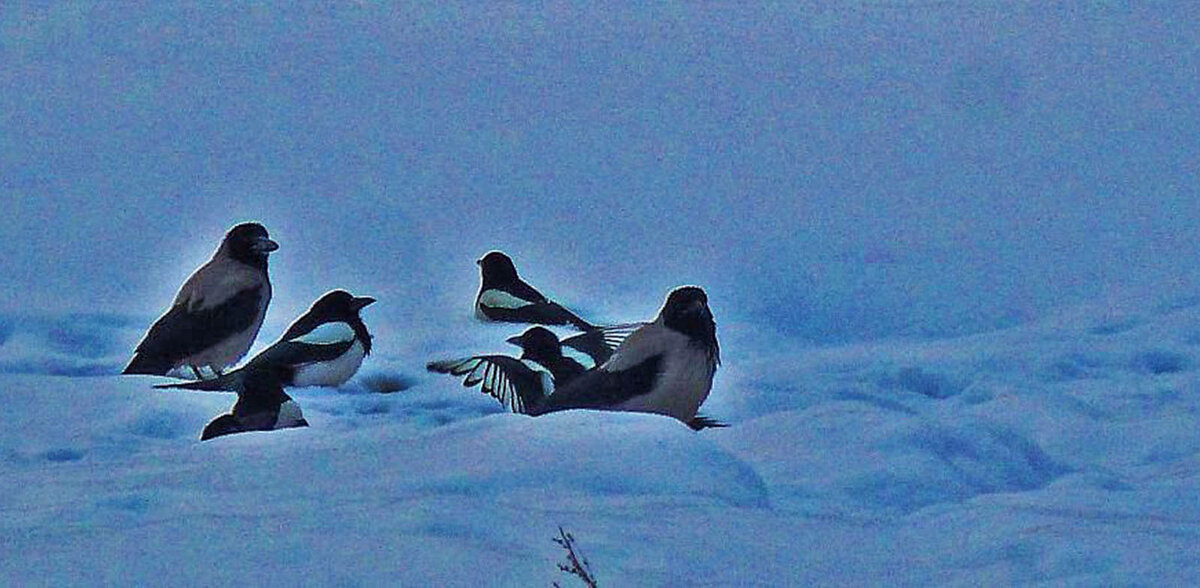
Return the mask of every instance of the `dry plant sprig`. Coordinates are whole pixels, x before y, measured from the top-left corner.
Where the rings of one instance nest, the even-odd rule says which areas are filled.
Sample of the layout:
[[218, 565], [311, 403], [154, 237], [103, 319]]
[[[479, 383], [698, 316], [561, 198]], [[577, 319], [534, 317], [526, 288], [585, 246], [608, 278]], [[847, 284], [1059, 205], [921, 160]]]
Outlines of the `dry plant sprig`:
[[[567, 532], [559, 525], [559, 536], [554, 538], [554, 542], [567, 551], [567, 563], [559, 563], [558, 568], [563, 572], [574, 575], [589, 588], [597, 588], [597, 582], [591, 570], [589, 560], [578, 551], [573, 535]], [[562, 588], [558, 582], [553, 582], [554, 588]]]

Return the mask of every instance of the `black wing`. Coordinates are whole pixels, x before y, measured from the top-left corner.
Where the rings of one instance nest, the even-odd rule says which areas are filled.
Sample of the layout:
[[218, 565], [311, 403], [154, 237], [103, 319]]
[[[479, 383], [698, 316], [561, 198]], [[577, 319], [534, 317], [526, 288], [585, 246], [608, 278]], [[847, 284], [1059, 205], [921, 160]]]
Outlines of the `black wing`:
[[[646, 325], [647, 323], [638, 322], [594, 328], [583, 333], [569, 337], [561, 341], [563, 347], [575, 350], [591, 358], [593, 364], [584, 366], [590, 368], [603, 364], [610, 358], [612, 354], [633, 332]], [[565, 353], [570, 353], [568, 349], [563, 349]]]
[[354, 341], [345, 341], [328, 344], [319, 344], [289, 341], [282, 341], [259, 353], [244, 367], [215, 378], [175, 384], [161, 384], [153, 387], [161, 389], [178, 389], [212, 391], [235, 391], [241, 388], [245, 369], [268, 369], [277, 375], [283, 383], [290, 384], [292, 375], [297, 367], [310, 363], [334, 360], [349, 350]]
[[209, 348], [236, 334], [244, 331], [250, 327], [257, 316], [264, 296], [262, 285], [242, 290], [220, 304], [205, 309], [190, 311], [183, 304], [174, 306], [154, 323], [135, 351], [135, 356], [122, 373], [164, 375], [180, 360]]
[[574, 408], [611, 408], [633, 398], [649, 393], [657, 382], [663, 363], [663, 354], [648, 356], [644, 361], [625, 370], [615, 371], [596, 369], [587, 372], [552, 394], [532, 414], [538, 414]]
[[353, 346], [354, 340], [329, 343], [316, 343], [289, 341], [282, 341], [270, 347], [254, 357], [248, 365], [262, 368], [283, 366], [296, 367], [311, 363], [329, 361], [336, 359], [345, 353]]
[[[494, 321], [549, 325], [570, 325], [585, 331], [596, 328], [594, 326], [557, 303], [549, 300], [535, 289], [521, 280], [503, 289], [490, 288], [481, 292], [480, 311], [488, 318]], [[488, 290], [494, 290], [502, 296], [521, 301], [525, 304], [515, 308], [498, 305], [487, 305], [486, 300]]]
[[526, 414], [544, 398], [553, 388], [553, 384], [548, 372], [536, 371], [518, 359], [501, 355], [484, 355], [460, 359], [436, 361], [427, 363], [427, 369], [433, 372], [464, 376], [463, 385], [469, 387], [479, 384], [482, 391], [497, 399], [503, 406], [515, 413]]

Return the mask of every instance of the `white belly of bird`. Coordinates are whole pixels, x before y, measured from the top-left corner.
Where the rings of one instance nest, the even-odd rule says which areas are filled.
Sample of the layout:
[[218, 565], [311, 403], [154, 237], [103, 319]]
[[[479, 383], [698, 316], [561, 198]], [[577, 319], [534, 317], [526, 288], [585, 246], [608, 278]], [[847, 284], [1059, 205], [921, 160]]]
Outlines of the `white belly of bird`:
[[700, 348], [688, 346], [684, 350], [670, 354], [665, 358], [666, 363], [663, 371], [651, 392], [628, 400], [616, 407], [620, 410], [655, 413], [668, 415], [684, 422], [690, 421], [694, 417], [710, 392], [714, 371], [714, 364], [709, 354]]
[[318, 386], [329, 387], [338, 387], [347, 382], [357, 371], [361, 365], [365, 355], [361, 342], [356, 340], [348, 351], [331, 361], [310, 363], [297, 367], [293, 380], [293, 384], [298, 387]]

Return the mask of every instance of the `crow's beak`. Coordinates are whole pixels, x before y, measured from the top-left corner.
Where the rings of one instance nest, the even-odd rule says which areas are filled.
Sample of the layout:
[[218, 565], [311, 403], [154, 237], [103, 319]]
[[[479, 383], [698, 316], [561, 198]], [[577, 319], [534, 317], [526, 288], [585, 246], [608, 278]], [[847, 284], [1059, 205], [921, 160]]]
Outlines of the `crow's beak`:
[[515, 335], [506, 339], [507, 343], [517, 346], [522, 346], [522, 335]]
[[278, 243], [268, 238], [260, 237], [255, 239], [255, 240], [251, 247], [255, 252], [262, 253], [268, 253], [277, 250], [279, 247]]
[[358, 311], [376, 302], [377, 300], [371, 297], [355, 297], [352, 304], [354, 310]]

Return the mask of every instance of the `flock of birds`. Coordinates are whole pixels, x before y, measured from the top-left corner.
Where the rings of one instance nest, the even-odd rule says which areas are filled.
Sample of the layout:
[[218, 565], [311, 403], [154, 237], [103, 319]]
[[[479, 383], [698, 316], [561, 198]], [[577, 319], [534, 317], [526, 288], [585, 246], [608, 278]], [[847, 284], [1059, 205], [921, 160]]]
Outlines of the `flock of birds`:
[[[522, 349], [519, 357], [494, 354], [428, 362], [428, 371], [463, 377], [463, 386], [478, 386], [511, 411], [534, 416], [574, 408], [658, 413], [672, 417], [697, 430], [726, 425], [697, 413], [711, 390], [712, 379], [720, 362], [715, 323], [702, 288], [685, 285], [672, 290], [654, 321], [604, 326], [592, 325], [521, 280], [510, 257], [494, 250], [478, 260], [482, 283], [475, 301], [475, 316], [482, 321], [571, 327], [581, 332], [563, 339], [543, 326], [534, 326], [506, 341]], [[192, 376], [192, 382], [155, 385], [159, 388], [236, 392], [237, 400], [229, 413], [218, 416], [203, 429], [201, 441], [233, 433], [308, 426], [299, 405], [284, 391], [286, 387], [342, 386], [355, 374], [372, 348], [372, 337], [359, 313], [376, 299], [355, 296], [341, 289], [327, 292], [289, 326], [280, 339], [234, 370], [225, 372], [245, 356], [256, 338], [271, 297], [267, 255], [279, 248], [260, 223], [234, 225], [225, 235], [213, 256], [184, 282], [169, 309], [156, 320], [139, 343], [123, 374]]]

